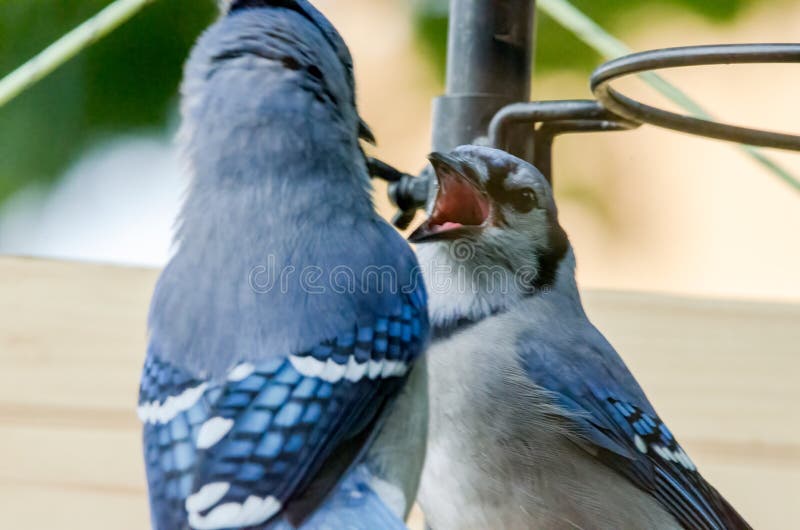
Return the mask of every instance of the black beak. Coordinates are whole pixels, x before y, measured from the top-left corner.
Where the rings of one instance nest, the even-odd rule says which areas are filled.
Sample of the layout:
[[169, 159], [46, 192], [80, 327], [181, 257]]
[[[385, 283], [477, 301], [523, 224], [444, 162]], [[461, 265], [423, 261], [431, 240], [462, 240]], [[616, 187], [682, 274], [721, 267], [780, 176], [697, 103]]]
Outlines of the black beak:
[[409, 236], [409, 241], [413, 243], [458, 239], [483, 229], [491, 213], [491, 203], [484, 190], [478, 174], [469, 163], [460, 160], [450, 155], [434, 152], [428, 157], [436, 175], [439, 184], [436, 198], [431, 215], [422, 225]]
[[476, 188], [482, 189], [483, 185], [477, 173], [471, 165], [447, 154], [436, 152], [428, 154], [428, 159], [433, 167], [440, 186], [443, 184], [443, 180], [449, 176], [456, 176], [462, 178]]
[[364, 120], [359, 118], [358, 131], [358, 137], [364, 140], [372, 145], [376, 145], [376, 140], [371, 130]]
[[435, 173], [441, 185], [441, 175], [445, 172], [462, 173], [462, 170], [460, 161], [453, 157], [447, 154], [437, 152], [433, 152], [428, 155], [428, 159], [434, 169]]
[[450, 155], [444, 153], [436, 152], [431, 152], [427, 157], [430, 162], [434, 167], [441, 166], [446, 166], [450, 168], [455, 168], [460, 166], [460, 162], [454, 157]]

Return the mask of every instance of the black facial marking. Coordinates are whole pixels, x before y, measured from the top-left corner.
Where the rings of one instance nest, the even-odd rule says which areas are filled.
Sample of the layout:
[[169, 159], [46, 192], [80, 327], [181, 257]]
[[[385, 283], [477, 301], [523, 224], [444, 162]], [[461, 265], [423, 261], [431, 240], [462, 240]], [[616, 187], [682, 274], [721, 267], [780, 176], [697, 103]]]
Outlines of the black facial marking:
[[316, 65], [312, 64], [307, 67], [307, 69], [308, 73], [312, 76], [320, 80], [322, 80], [324, 76], [323, 75], [322, 71]]
[[508, 169], [495, 166], [489, 166], [489, 178], [486, 184], [487, 193], [494, 198], [498, 198], [502, 196], [505, 191], [504, 182], [508, 173]]
[[548, 223], [549, 228], [548, 233], [548, 245], [545, 252], [539, 257], [539, 268], [537, 276], [533, 281], [532, 287], [538, 290], [546, 289], [554, 284], [558, 268], [569, 247], [569, 243], [566, 233], [558, 223], [557, 219], [549, 218]]
[[[488, 195], [496, 202], [502, 204], [505, 197], [506, 192], [504, 184], [507, 174], [507, 169], [493, 166], [489, 168], [489, 178], [485, 186]], [[505, 226], [507, 223], [504, 215], [501, 209], [495, 209], [494, 214], [494, 221], [499, 226]]]
[[[548, 245], [543, 254], [539, 256], [539, 269], [536, 277], [529, 286], [532, 292], [543, 290], [553, 285], [560, 264], [566, 254], [569, 247], [568, 237], [556, 219], [548, 215]], [[533, 189], [526, 187], [507, 189], [505, 183], [508, 175], [513, 168], [505, 166], [491, 166], [489, 170], [489, 178], [486, 184], [486, 190], [490, 197], [499, 204], [510, 204], [517, 212], [526, 213], [538, 206], [538, 200]], [[496, 223], [501, 226], [508, 224], [501, 209], [496, 209], [494, 213]]]
[[[492, 199], [498, 204], [511, 206], [516, 212], [523, 213], [527, 213], [534, 209], [538, 203], [535, 191], [531, 188], [525, 186], [512, 188], [506, 188], [505, 183], [509, 173], [513, 169], [510, 167], [503, 167], [493, 166], [489, 168], [489, 179], [486, 185], [486, 191]], [[495, 221], [500, 225], [506, 225], [506, 220], [501, 208], [495, 211]]]
[[287, 56], [282, 59], [282, 63], [287, 69], [292, 70], [299, 70], [301, 66], [299, 62], [295, 57]]
[[[528, 187], [510, 188], [506, 188], [505, 183], [511, 168], [497, 166], [489, 168], [489, 179], [486, 185], [486, 190], [489, 195], [496, 203], [504, 205], [509, 205], [516, 211], [520, 213], [527, 213], [537, 206], [538, 203], [536, 195], [533, 189]], [[498, 216], [502, 218], [502, 212], [498, 211]]]

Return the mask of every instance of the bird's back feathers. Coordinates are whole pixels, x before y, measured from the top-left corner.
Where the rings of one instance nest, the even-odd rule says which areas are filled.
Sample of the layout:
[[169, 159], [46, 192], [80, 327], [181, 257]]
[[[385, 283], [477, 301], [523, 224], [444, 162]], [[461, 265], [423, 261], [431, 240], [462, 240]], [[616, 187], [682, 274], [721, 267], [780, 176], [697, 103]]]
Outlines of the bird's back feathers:
[[353, 503], [377, 512], [359, 514], [365, 521], [392, 520], [387, 529], [399, 524], [376, 508], [377, 498], [359, 478], [349, 482], [427, 339], [427, 316], [424, 286], [415, 280], [416, 259], [405, 241], [373, 211], [364, 157], [358, 142], [360, 123], [354, 104], [352, 67], [346, 46], [330, 24], [304, 0], [239, 2], [200, 38], [187, 64], [182, 91], [182, 125], [180, 139], [192, 181], [181, 214], [175, 254], [159, 280], [151, 305], [149, 344], [138, 409], [142, 420], [153, 524], [157, 530], [210, 530], [291, 525], [309, 516], [322, 517], [321, 528], [345, 514], [339, 484], [355, 499], [361, 491], [366, 502]]

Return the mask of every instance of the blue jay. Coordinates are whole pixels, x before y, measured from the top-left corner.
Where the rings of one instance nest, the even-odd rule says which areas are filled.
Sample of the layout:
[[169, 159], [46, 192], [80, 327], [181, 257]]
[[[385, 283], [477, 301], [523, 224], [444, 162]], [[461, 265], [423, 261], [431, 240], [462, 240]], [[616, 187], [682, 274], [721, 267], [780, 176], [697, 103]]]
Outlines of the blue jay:
[[427, 355], [430, 385], [430, 421], [428, 450], [420, 492], [420, 503], [433, 530], [502, 529], [742, 529], [750, 527], [703, 477], [654, 409], [618, 354], [586, 317], [575, 282], [573, 251], [560, 225], [550, 185], [533, 166], [506, 153], [485, 147], [461, 146], [449, 154], [431, 154], [430, 159], [440, 185], [428, 219], [412, 235], [428, 288], [433, 339]]
[[305, 0], [234, 1], [227, 12], [200, 37], [187, 62], [182, 89], [180, 142], [191, 180], [176, 233], [176, 252], [159, 279], [151, 304], [148, 347], [140, 388], [138, 414], [144, 425], [144, 452], [154, 530], [273, 529], [354, 530], [399, 529], [415, 497], [424, 456], [427, 423], [425, 366], [420, 363], [428, 332], [425, 287], [416, 278], [417, 262], [409, 246], [373, 209], [365, 160], [358, 139], [371, 137], [356, 111], [351, 57], [341, 37], [319, 12]]

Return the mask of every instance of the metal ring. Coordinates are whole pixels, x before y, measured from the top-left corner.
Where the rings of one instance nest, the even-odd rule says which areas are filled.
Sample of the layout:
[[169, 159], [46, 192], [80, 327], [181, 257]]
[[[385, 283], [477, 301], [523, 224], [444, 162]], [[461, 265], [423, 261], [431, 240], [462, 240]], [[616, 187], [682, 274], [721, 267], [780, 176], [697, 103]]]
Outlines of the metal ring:
[[591, 78], [591, 87], [595, 96], [605, 108], [626, 119], [639, 123], [647, 123], [687, 133], [756, 146], [769, 147], [800, 151], [800, 136], [737, 126], [671, 112], [639, 102], [621, 93], [610, 86], [611, 81], [633, 74], [666, 68], [709, 65], [760, 63], [800, 63], [800, 44], [738, 44], [728, 45], [694, 46], [663, 49], [636, 53], [607, 62], [596, 69]]
[[[509, 126], [518, 123], [526, 123], [534, 125], [545, 122], [571, 120], [592, 120], [615, 121], [616, 116], [611, 113], [596, 101], [592, 100], [553, 100], [551, 101], [539, 101], [512, 103], [500, 109], [493, 117], [488, 128], [488, 137], [490, 145], [502, 149], [506, 149], [508, 130]], [[638, 126], [638, 122], [632, 122], [628, 128], [634, 128]]]

